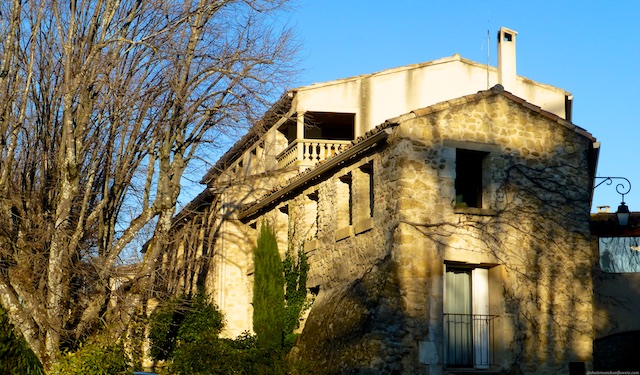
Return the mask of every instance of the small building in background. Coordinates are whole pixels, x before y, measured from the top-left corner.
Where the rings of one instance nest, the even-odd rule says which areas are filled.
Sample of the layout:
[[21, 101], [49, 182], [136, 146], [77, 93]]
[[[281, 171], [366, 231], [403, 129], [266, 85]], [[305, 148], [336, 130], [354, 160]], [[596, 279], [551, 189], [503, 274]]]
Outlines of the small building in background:
[[594, 368], [601, 371], [640, 371], [640, 359], [637, 355], [637, 349], [640, 345], [640, 214], [632, 213], [627, 224], [621, 227], [615, 213], [600, 212], [591, 215], [593, 252], [598, 259], [594, 266], [593, 276], [594, 298]]

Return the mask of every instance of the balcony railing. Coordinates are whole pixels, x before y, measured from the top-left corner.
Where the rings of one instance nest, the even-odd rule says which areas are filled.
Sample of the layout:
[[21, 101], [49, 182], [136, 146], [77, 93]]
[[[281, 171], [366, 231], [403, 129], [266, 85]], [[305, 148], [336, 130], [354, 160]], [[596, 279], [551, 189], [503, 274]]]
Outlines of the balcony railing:
[[464, 367], [487, 368], [494, 363], [494, 326], [493, 321], [498, 316], [492, 315], [462, 314], [444, 314], [444, 327], [445, 341], [444, 345], [445, 359], [446, 366], [451, 367]]
[[321, 161], [343, 150], [346, 146], [351, 144], [351, 141], [335, 140], [309, 139], [296, 139], [284, 151], [277, 156], [278, 167], [283, 168], [295, 165], [302, 166], [312, 166]]

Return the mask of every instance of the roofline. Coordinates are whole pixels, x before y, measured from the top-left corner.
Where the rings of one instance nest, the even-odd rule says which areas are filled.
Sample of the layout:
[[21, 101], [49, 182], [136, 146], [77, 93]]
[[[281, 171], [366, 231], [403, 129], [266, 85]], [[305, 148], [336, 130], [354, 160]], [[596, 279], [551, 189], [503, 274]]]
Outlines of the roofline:
[[213, 191], [207, 187], [184, 207], [173, 217], [172, 222], [172, 228], [179, 225], [181, 220], [191, 217], [194, 213], [198, 211], [198, 208], [204, 204], [209, 203], [209, 198], [212, 198], [214, 195]]
[[593, 144], [598, 144], [593, 136], [584, 129], [564, 119], [504, 90], [503, 86], [498, 84], [488, 90], [484, 90], [477, 93], [434, 104], [423, 108], [417, 109], [405, 114], [389, 119], [364, 135], [355, 140], [352, 146], [319, 164], [292, 178], [287, 185], [266, 195], [248, 208], [240, 212], [239, 219], [245, 219], [250, 218], [262, 209], [276, 202], [290, 193], [344, 162], [386, 139], [391, 133], [394, 126], [404, 121], [414, 118], [423, 116], [457, 106], [480, 100], [493, 95], [501, 95], [527, 109], [534, 112], [575, 132], [590, 140]]
[[614, 213], [590, 213], [590, 226], [591, 234], [598, 237], [640, 237], [640, 212], [631, 212], [629, 218], [628, 224], [624, 226], [619, 225], [616, 214]]
[[[342, 83], [380, 76], [413, 69], [455, 62], [460, 62], [469, 65], [475, 66], [482, 69], [488, 69], [497, 73], [498, 68], [490, 65], [481, 63], [463, 57], [457, 53], [450, 56], [424, 62], [406, 65], [384, 69], [376, 72], [347, 77], [328, 81], [313, 83], [305, 86], [301, 86], [296, 89], [298, 92], [303, 91], [312, 90], [321, 87], [342, 84]], [[555, 91], [561, 92], [571, 96], [571, 92], [559, 87], [536, 81], [521, 75], [517, 75], [516, 78], [531, 84], [543, 87]]]
[[[273, 124], [272, 117], [277, 114], [279, 109], [284, 108], [288, 108], [283, 112], [288, 112], [294, 97], [298, 92], [303, 91], [312, 90], [320, 87], [341, 84], [341, 83], [379, 76], [428, 66], [444, 64], [454, 62], [459, 62], [494, 71], [498, 71], [496, 67], [476, 62], [462, 57], [457, 53], [451, 56], [425, 62], [386, 69], [376, 72], [334, 80], [316, 83], [288, 90], [279, 98], [274, 105], [269, 108], [263, 117], [252, 126], [247, 133], [230, 148], [203, 177], [200, 182], [202, 184], [208, 184], [239, 157], [258, 139], [268, 131]], [[571, 93], [561, 88], [551, 85], [538, 82], [519, 75], [516, 78], [541, 87], [560, 92], [570, 96]], [[513, 97], [524, 100], [514, 95]]]
[[[252, 145], [266, 133], [277, 120], [273, 123], [272, 119], [279, 114], [288, 112], [297, 89], [291, 89], [282, 94], [280, 98], [266, 111], [262, 118], [252, 125], [246, 134], [237, 141], [207, 172], [202, 178], [200, 184], [208, 184], [230, 165]], [[285, 108], [282, 112], [278, 110]]]

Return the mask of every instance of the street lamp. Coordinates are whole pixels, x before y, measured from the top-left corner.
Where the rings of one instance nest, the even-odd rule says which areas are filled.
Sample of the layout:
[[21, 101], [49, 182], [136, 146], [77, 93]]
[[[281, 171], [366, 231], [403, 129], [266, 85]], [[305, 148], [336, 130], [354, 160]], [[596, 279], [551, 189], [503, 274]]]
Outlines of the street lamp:
[[619, 226], [627, 226], [630, 215], [630, 211], [624, 200], [624, 196], [629, 193], [631, 189], [631, 185], [630, 181], [626, 178], [622, 177], [595, 177], [595, 179], [600, 179], [604, 180], [594, 186], [594, 189], [605, 183], [609, 185], [613, 184], [613, 180], [625, 180], [616, 185], [616, 191], [622, 196], [621, 203], [618, 207], [616, 214], [618, 221]]

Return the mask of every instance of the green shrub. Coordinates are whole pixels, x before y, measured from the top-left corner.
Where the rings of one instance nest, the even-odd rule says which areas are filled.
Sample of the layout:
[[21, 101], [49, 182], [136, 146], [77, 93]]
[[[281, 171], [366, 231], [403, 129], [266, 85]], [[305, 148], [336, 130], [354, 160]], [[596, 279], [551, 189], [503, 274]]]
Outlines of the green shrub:
[[164, 360], [168, 359], [175, 348], [175, 342], [178, 330], [184, 318], [184, 307], [181, 300], [185, 297], [171, 299], [163, 303], [151, 314], [149, 335], [150, 343], [150, 355], [155, 360]]
[[9, 323], [9, 320], [6, 311], [0, 307], [0, 374], [13, 375], [43, 375], [43, 368], [39, 360], [35, 354], [27, 345], [23, 338], [15, 333], [13, 325]]
[[223, 326], [223, 316], [214, 304], [210, 303], [206, 294], [199, 293], [193, 296], [182, 296], [173, 298], [163, 303], [150, 315], [150, 356], [156, 360], [165, 360], [173, 358], [179, 347], [210, 337], [216, 339]]
[[57, 375], [123, 375], [131, 373], [132, 367], [122, 344], [120, 343], [111, 343], [105, 338], [96, 338], [94, 341], [82, 344], [75, 352], [66, 353], [53, 367], [52, 374]]
[[166, 360], [166, 366], [155, 371], [162, 374], [193, 375], [261, 374], [265, 375], [310, 374], [309, 369], [300, 363], [290, 364], [285, 357], [297, 337], [293, 332], [299, 325], [299, 316], [306, 308], [306, 282], [308, 267], [306, 256], [302, 250], [294, 257], [290, 250], [281, 262], [273, 227], [263, 222], [254, 252], [254, 313], [253, 317], [255, 336], [245, 333], [234, 340], [218, 338], [224, 323], [223, 316], [214, 304], [210, 303], [206, 295], [201, 293], [191, 296], [184, 296], [171, 299], [163, 303], [150, 315], [150, 327], [151, 355], [155, 360]]
[[256, 336], [245, 333], [234, 340], [226, 339], [215, 339], [211, 337], [203, 337], [183, 345], [178, 346], [169, 367], [171, 374], [188, 375], [252, 375], [256, 374], [267, 375], [282, 375], [291, 374], [290, 368], [285, 359], [283, 351], [277, 351], [261, 348], [257, 344]]
[[223, 317], [221, 312], [217, 309], [215, 305], [207, 301], [207, 295], [199, 293], [192, 298], [186, 300], [187, 311], [181, 324], [177, 332], [177, 341], [181, 344], [191, 343], [203, 339], [216, 339], [223, 328]]
[[292, 373], [284, 357], [285, 353], [281, 350], [260, 347], [257, 342], [257, 337], [248, 333], [238, 336], [235, 340], [218, 338], [223, 326], [223, 316], [213, 303], [208, 302], [206, 295], [198, 294], [192, 297], [185, 296], [172, 299], [160, 305], [150, 317], [150, 331], [154, 337], [150, 344], [152, 353], [161, 353], [167, 361], [165, 368], [155, 370], [162, 374], [189, 375], [251, 375], [255, 374], [272, 375], [283, 375]]

